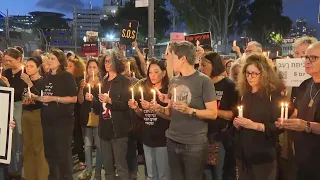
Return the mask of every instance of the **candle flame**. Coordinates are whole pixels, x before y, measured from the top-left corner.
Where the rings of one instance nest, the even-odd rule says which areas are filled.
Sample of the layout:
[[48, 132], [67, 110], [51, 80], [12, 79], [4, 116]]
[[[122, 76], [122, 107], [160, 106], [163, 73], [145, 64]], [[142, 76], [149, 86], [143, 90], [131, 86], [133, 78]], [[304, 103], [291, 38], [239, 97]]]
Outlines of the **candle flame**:
[[285, 103], [285, 106], [288, 107], [288, 103]]
[[142, 91], [142, 87], [139, 87], [139, 90]]

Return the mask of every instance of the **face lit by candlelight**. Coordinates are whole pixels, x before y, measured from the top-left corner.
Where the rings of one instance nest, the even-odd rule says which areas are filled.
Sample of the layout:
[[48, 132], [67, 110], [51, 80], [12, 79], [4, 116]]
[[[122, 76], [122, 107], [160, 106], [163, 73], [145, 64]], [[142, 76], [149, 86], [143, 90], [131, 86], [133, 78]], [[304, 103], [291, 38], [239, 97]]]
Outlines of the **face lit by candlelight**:
[[105, 70], [108, 72], [112, 70], [112, 66], [111, 57], [110, 56], [106, 56], [105, 59]]
[[35, 74], [40, 71], [39, 70], [39, 69], [34, 61], [30, 60], [26, 62], [25, 71], [25, 73], [29, 75], [30, 76]]
[[252, 87], [259, 87], [260, 83], [260, 73], [261, 73], [259, 69], [254, 65], [249, 65], [246, 70], [246, 76], [248, 84]]
[[157, 64], [151, 64], [149, 70], [148, 75], [152, 83], [152, 84], [156, 84], [161, 83], [162, 79], [165, 77], [166, 71], [162, 71], [160, 68]]
[[94, 61], [92, 61], [88, 64], [87, 73], [91, 78], [93, 76], [93, 72], [96, 77], [97, 77], [99, 73], [99, 71], [98, 64]]
[[67, 71], [71, 73], [72, 74], [74, 74], [75, 70], [75, 66], [73, 62], [69, 61], [68, 62]]

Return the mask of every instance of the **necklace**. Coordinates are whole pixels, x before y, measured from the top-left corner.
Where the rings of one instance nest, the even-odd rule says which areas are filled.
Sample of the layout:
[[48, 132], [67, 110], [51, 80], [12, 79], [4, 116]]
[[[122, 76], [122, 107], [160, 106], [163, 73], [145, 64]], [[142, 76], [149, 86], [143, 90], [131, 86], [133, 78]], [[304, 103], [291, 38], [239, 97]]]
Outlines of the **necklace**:
[[312, 93], [314, 82], [311, 84], [310, 95], [310, 101], [308, 105], [308, 107], [312, 107], [314, 102], [314, 100], [320, 91], [320, 89], [317, 91], [313, 98], [312, 97]]

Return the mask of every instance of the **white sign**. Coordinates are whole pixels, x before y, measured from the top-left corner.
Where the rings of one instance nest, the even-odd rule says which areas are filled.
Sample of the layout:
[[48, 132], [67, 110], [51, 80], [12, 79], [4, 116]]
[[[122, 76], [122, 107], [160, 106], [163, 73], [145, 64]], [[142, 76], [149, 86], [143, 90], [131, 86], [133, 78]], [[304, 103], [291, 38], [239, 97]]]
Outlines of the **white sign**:
[[135, 7], [148, 7], [148, 6], [149, 2], [148, 4], [149, 0], [135, 0]]
[[278, 71], [282, 73], [283, 79], [287, 87], [299, 87], [302, 82], [307, 79], [311, 77], [311, 76], [306, 73], [305, 70], [305, 59], [298, 58], [292, 59], [288, 59], [290, 58], [286, 59], [278, 59], [276, 60], [276, 64]]
[[0, 164], [2, 163], [6, 164], [10, 164], [11, 158], [12, 137], [12, 130], [9, 126], [10, 121], [13, 120], [13, 114], [14, 94], [14, 88], [0, 87], [0, 102], [1, 100], [0, 107]]

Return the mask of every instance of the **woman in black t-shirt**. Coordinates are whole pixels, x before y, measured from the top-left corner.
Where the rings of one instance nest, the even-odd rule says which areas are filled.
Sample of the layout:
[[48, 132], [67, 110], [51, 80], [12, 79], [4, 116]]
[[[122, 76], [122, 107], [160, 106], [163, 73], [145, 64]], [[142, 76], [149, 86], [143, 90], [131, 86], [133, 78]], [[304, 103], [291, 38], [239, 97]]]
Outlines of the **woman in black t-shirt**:
[[[74, 117], [75, 119], [74, 123], [73, 138], [74, 141], [73, 152], [74, 153], [78, 155], [79, 162], [76, 168], [76, 170], [84, 170], [85, 168], [85, 159], [84, 150], [83, 145], [84, 147], [84, 142], [82, 128], [80, 122], [80, 113], [81, 105], [78, 100], [74, 108]], [[80, 82], [84, 79], [83, 78], [85, 69], [85, 65], [84, 60], [78, 57], [71, 56], [70, 58], [69, 56], [67, 69], [74, 77], [79, 91]]]
[[[235, 167], [235, 161], [233, 155], [231, 139], [228, 135], [228, 131], [232, 126], [232, 122], [234, 115], [232, 110], [235, 108], [238, 99], [238, 95], [235, 89], [235, 85], [230, 79], [223, 76], [225, 69], [221, 58], [218, 53], [211, 52], [204, 55], [201, 61], [200, 66], [200, 71], [210, 77], [214, 83], [217, 100], [218, 108], [218, 118], [214, 121], [209, 121], [208, 128], [208, 139], [210, 144], [209, 147], [209, 154], [205, 171], [204, 175], [206, 180], [223, 179], [223, 175], [235, 177], [236, 176]], [[225, 156], [230, 158], [225, 162]], [[224, 170], [224, 164], [227, 164], [226, 168], [229, 168]]]
[[44, 96], [39, 98], [43, 105], [41, 112], [43, 130], [45, 155], [49, 166], [49, 179], [60, 179], [62, 178], [72, 180], [73, 169], [71, 148], [73, 127], [74, 119], [73, 115], [74, 109], [74, 105], [77, 101], [77, 87], [74, 79], [71, 73], [67, 72], [65, 69], [67, 61], [63, 51], [56, 49], [52, 49], [49, 54], [48, 64], [51, 71], [45, 76]]
[[25, 179], [47, 179], [49, 172], [48, 165], [44, 155], [43, 134], [42, 126], [41, 121], [40, 110], [42, 106], [42, 103], [38, 101], [33, 97], [34, 95], [41, 96], [41, 91], [44, 87], [44, 80], [39, 73], [40, 69], [42, 63], [40, 59], [34, 58], [29, 58], [26, 63], [25, 69], [25, 73], [21, 73], [21, 77], [27, 85], [28, 87], [25, 88], [22, 98], [23, 108], [22, 122], [23, 144], [23, 153], [24, 159], [23, 163], [24, 169], [24, 175]]
[[281, 101], [282, 82], [277, 74], [274, 70], [268, 63], [267, 59], [262, 55], [252, 55], [247, 58], [239, 77], [238, 88], [241, 98], [240, 106], [243, 106], [243, 114], [235, 118], [233, 123], [237, 130], [235, 134], [235, 153], [237, 161], [237, 165], [239, 174], [239, 180], [276, 180], [277, 174], [277, 141], [277, 129], [273, 123], [280, 117], [280, 109], [279, 105]]
[[[152, 59], [147, 72], [147, 76], [146, 80], [141, 81], [135, 85], [134, 89], [137, 95], [140, 87], [144, 89], [144, 98], [146, 99], [141, 99], [141, 95], [136, 97], [140, 99], [139, 101], [140, 107], [138, 106], [138, 102], [132, 99], [128, 103], [131, 108], [141, 117], [144, 122], [142, 126], [142, 135], [141, 139], [143, 144], [148, 176], [150, 179], [154, 179], [165, 180], [170, 179], [170, 171], [168, 161], [168, 157], [166, 145], [166, 139], [165, 132], [168, 128], [170, 122], [168, 117], [165, 117], [157, 112], [155, 109], [156, 105], [154, 104], [159, 104], [164, 107], [168, 105], [163, 103], [158, 99], [158, 96], [154, 96], [158, 90], [161, 94], [167, 94], [168, 90], [168, 86], [169, 80], [166, 71], [165, 61], [161, 61]], [[156, 102], [152, 102], [154, 101], [153, 97], [156, 97]], [[151, 92], [152, 90], [154, 94]]]

